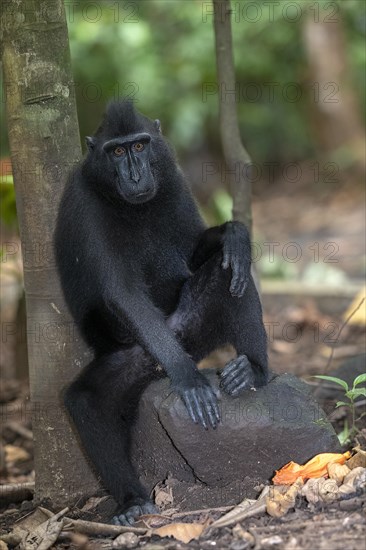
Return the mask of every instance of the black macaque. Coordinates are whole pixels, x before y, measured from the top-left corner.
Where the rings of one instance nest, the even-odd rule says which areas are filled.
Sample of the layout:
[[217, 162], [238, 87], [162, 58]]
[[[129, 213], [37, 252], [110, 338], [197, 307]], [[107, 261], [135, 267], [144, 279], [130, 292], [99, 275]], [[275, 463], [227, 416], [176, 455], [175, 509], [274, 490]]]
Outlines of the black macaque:
[[66, 301], [84, 338], [94, 351], [94, 358], [65, 392], [65, 403], [77, 429], [84, 447], [106, 487], [122, 508], [114, 520], [116, 524], [130, 525], [141, 514], [154, 512], [156, 508], [139, 481], [129, 459], [130, 434], [140, 395], [151, 381], [167, 375], [171, 381], [171, 387], [181, 397], [193, 422], [215, 428], [220, 421], [218, 397], [196, 364], [211, 351], [224, 344], [233, 344], [238, 356], [221, 371], [221, 388], [232, 396], [267, 382], [266, 338], [259, 298], [250, 272], [251, 248], [247, 228], [239, 222], [229, 222], [218, 227], [206, 228], [173, 152], [161, 133], [159, 120], [153, 121], [135, 111], [132, 102], [113, 102], [108, 107], [104, 120], [94, 136], [87, 138], [88, 153], [78, 167], [72, 172], [61, 203], [55, 237], [56, 260]]

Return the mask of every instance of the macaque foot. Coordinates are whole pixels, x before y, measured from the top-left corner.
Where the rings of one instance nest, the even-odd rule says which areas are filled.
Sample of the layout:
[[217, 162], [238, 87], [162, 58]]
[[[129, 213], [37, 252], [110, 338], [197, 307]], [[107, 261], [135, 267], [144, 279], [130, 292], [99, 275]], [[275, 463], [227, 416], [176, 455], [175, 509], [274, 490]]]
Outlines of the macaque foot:
[[220, 374], [221, 381], [220, 386], [226, 393], [234, 397], [243, 391], [255, 387], [255, 374], [252, 366], [246, 355], [241, 355], [230, 361], [223, 369]]
[[155, 506], [153, 502], [149, 500], [145, 501], [142, 499], [137, 499], [138, 503], [132, 505], [125, 509], [123, 513], [116, 515], [112, 518], [112, 524], [120, 526], [130, 526], [134, 524], [138, 520], [140, 516], [148, 514], [155, 514], [160, 513], [159, 509]]

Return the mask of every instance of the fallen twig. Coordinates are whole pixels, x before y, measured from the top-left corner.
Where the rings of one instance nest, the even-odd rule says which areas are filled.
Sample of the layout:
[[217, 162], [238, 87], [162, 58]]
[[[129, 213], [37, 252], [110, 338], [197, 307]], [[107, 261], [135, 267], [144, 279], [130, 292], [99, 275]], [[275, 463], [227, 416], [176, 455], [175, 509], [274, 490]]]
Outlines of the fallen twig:
[[146, 528], [138, 528], [130, 526], [117, 526], [104, 523], [94, 522], [64, 517], [63, 531], [74, 530], [87, 535], [96, 536], [115, 536], [127, 532], [132, 532], [136, 534], [143, 535], [147, 533], [148, 529]]
[[269, 492], [269, 486], [265, 486], [257, 500], [246, 499], [227, 514], [220, 518], [210, 525], [208, 529], [223, 527], [232, 525], [241, 521], [247, 518], [262, 514], [266, 511], [266, 498]]
[[27, 482], [23, 483], [11, 484], [0, 485], [0, 496], [1, 500], [14, 503], [23, 501], [24, 500], [29, 500], [33, 497], [35, 486], [35, 482]]
[[183, 517], [205, 513], [214, 512], [227, 512], [233, 509], [235, 505], [230, 505], [232, 506], [226, 506], [214, 508], [209, 508], [194, 510], [193, 511], [181, 512], [174, 513], [170, 516], [164, 516], [164, 515], [161, 517], [169, 517], [174, 518]]
[[10, 429], [10, 430], [28, 440], [33, 440], [33, 435], [32, 431], [26, 428], [20, 424], [14, 421], [10, 421], [6, 423], [5, 427]]

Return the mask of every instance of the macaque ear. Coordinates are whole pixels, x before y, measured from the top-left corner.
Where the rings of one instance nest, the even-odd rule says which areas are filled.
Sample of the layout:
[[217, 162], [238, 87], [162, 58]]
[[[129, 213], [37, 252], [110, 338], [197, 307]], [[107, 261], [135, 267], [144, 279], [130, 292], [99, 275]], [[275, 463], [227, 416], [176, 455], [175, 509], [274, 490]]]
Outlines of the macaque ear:
[[161, 134], [162, 133], [160, 120], [158, 119], [157, 118], [154, 122], [155, 129]]
[[86, 136], [85, 140], [88, 150], [91, 151], [94, 149], [95, 145], [95, 139], [92, 137]]

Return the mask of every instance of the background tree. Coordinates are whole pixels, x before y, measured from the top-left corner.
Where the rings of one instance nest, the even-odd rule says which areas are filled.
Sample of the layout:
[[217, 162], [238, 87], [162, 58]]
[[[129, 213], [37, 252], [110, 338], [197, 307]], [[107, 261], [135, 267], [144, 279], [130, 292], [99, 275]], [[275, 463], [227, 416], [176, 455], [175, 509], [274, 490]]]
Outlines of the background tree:
[[62, 0], [55, 1], [49, 4], [41, 0], [16, 0], [3, 3], [1, 22], [3, 37], [2, 61], [9, 140], [15, 187], [17, 208], [23, 255], [26, 298], [32, 420], [35, 446], [36, 500], [49, 500], [56, 506], [72, 502], [96, 489], [96, 481], [77, 444], [60, 400], [60, 390], [76, 374], [86, 358], [87, 352], [78, 335], [65, 306], [59, 285], [54, 262], [52, 242], [57, 210], [67, 171], [80, 157], [81, 151], [69, 51], [67, 28]]
[[236, 82], [232, 46], [231, 17], [231, 5], [230, 0], [213, 0], [217, 72], [218, 88], [224, 87], [229, 93], [222, 92], [219, 97], [220, 132], [225, 161], [232, 180], [231, 189], [233, 200], [233, 219], [243, 222], [251, 230], [252, 225], [251, 202], [251, 189], [250, 168], [251, 160], [241, 140], [237, 110], [237, 97], [234, 91]]
[[[213, 162], [220, 166], [221, 143], [217, 125], [218, 88], [206, 93], [204, 86], [216, 84], [216, 72], [214, 63], [213, 12], [211, 2], [149, 0], [145, 2], [92, 3], [87, 0], [66, 3], [81, 136], [88, 135], [95, 130], [107, 101], [112, 98], [130, 96], [137, 102], [137, 106], [149, 116], [162, 118], [164, 132], [178, 149], [179, 157], [194, 186], [194, 190], [212, 224], [222, 221], [212, 209], [213, 192], [226, 183], [218, 170], [207, 178], [202, 177], [203, 162]], [[259, 0], [255, 2], [232, 2], [232, 29], [238, 97], [237, 102], [241, 136], [259, 172], [253, 176], [253, 192], [267, 184], [281, 183], [283, 165], [294, 161], [300, 163], [317, 159], [319, 152], [319, 140], [312, 121], [321, 93], [313, 79], [318, 77], [309, 68], [310, 59], [302, 37], [309, 7], [312, 20], [326, 25], [329, 31], [338, 21], [344, 28], [344, 54], [347, 58], [350, 82], [359, 100], [365, 96], [364, 68], [365, 58], [365, 18], [359, 0], [320, 0], [313, 5], [307, 0], [272, 3]], [[348, 160], [341, 150], [328, 159], [342, 167]], [[5, 124], [0, 129], [4, 155], [7, 150]], [[275, 166], [275, 177], [269, 177], [268, 162]], [[341, 100], [342, 80], [336, 82], [340, 89], [334, 97]], [[359, 120], [366, 109], [360, 100]], [[128, 62], [121, 63], [121, 51]], [[330, 107], [330, 96], [324, 106]]]
[[334, 158], [341, 159], [341, 165], [344, 170], [352, 168], [362, 182], [366, 167], [365, 149], [366, 151], [365, 130], [363, 119], [360, 115], [360, 109], [358, 97], [353, 85], [345, 44], [345, 30], [343, 20], [339, 18], [331, 24], [327, 23], [324, 11], [320, 12], [319, 21], [314, 21], [313, 14], [309, 11], [302, 27], [302, 33], [309, 66], [309, 81], [315, 83], [319, 92], [318, 100], [310, 104], [310, 115], [315, 137], [319, 146], [320, 154], [327, 158]]

